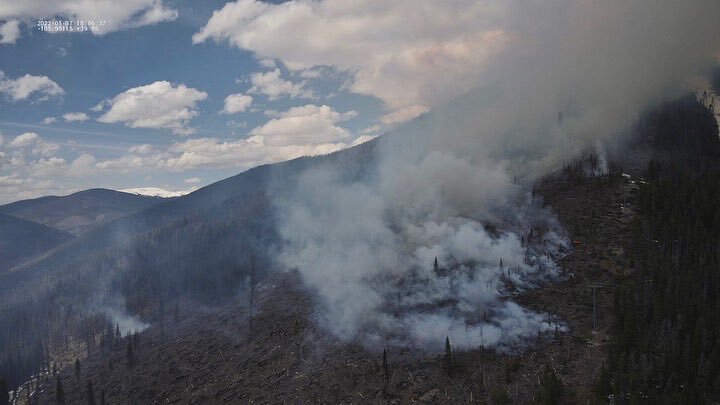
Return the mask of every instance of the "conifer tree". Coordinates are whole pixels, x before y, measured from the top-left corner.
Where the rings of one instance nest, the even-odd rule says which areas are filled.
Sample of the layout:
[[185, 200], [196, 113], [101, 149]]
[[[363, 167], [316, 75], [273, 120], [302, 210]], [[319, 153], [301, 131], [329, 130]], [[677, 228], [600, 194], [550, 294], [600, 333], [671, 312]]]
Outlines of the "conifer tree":
[[0, 405], [8, 405], [10, 399], [8, 394], [8, 390], [7, 383], [4, 377], [0, 376]]
[[446, 336], [445, 351], [443, 358], [443, 361], [446, 373], [451, 376], [454, 370], [454, 366], [453, 361], [454, 363], [452, 348], [448, 336]]
[[382, 364], [384, 376], [384, 392], [387, 393], [387, 389], [389, 384], [389, 369], [387, 357], [387, 352], [384, 348], [383, 353]]
[[131, 339], [128, 339], [126, 351], [126, 357], [128, 366], [130, 366], [133, 364], [134, 360], [133, 348]]
[[90, 405], [95, 405], [95, 400], [93, 388], [92, 384], [90, 380], [88, 380], [87, 383], [87, 404]]
[[64, 404], [64, 392], [61, 380], [58, 376], [56, 382], [56, 390], [55, 394], [56, 398], [56, 402], [59, 404]]

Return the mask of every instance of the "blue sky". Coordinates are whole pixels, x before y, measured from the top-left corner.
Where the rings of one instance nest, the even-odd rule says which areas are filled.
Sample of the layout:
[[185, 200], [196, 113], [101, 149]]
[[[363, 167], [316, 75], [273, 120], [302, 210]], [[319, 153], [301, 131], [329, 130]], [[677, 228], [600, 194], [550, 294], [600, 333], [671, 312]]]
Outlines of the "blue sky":
[[[174, 191], [187, 190], [216, 181], [258, 164], [291, 158], [299, 155], [328, 152], [368, 139], [382, 130], [378, 118], [384, 113], [383, 102], [376, 97], [354, 93], [343, 88], [349, 75], [335, 69], [323, 68], [308, 74], [288, 70], [279, 59], [263, 61], [252, 51], [213, 41], [193, 43], [192, 37], [207, 23], [213, 12], [223, 6], [223, 2], [165, 2], [160, 7], [176, 12], [174, 17], [137, 27], [124, 27], [99, 35], [88, 32], [49, 33], [40, 31], [34, 23], [39, 19], [73, 20], [84, 16], [65, 13], [51, 15], [3, 15], [0, 6], [0, 24], [19, 20], [19, 30], [13, 42], [0, 44], [0, 69], [6, 89], [0, 97], [0, 134], [3, 139], [0, 172], [0, 203], [47, 194], [63, 194], [90, 187], [122, 188], [157, 187]], [[239, 149], [237, 159], [225, 155], [218, 164], [191, 163], [169, 167], [165, 164], [137, 162], [133, 165], [124, 165], [117, 160], [132, 155], [131, 148], [141, 145], [150, 152], [138, 155], [148, 160], [180, 143], [212, 138], [215, 146], [249, 139], [251, 132], [294, 108], [306, 106], [309, 114], [319, 114], [318, 122], [308, 124], [308, 130], [329, 131], [324, 141], [277, 144], [284, 150], [243, 156]], [[140, 124], [128, 113], [111, 122], [98, 122], [104, 111], [90, 110], [104, 100], [110, 100], [131, 89], [158, 83], [167, 81], [170, 91], [182, 86], [202, 94], [195, 102], [178, 100], [178, 109], [188, 108], [193, 117], [176, 124]], [[61, 94], [39, 88], [25, 97], [12, 93], [12, 85], [26, 75], [49, 80], [60, 88]], [[224, 99], [231, 94], [249, 95], [253, 100], [245, 110], [223, 115]], [[252, 91], [252, 74], [266, 74], [270, 85], [280, 86], [280, 90], [258, 88]], [[76, 113], [77, 121], [68, 121], [62, 116], [69, 113]], [[174, 152], [164, 158], [177, 157], [183, 152]], [[135, 14], [144, 12], [142, 0]], [[27, 135], [14, 145], [13, 141], [21, 135]], [[73, 168], [73, 163], [81, 156], [85, 157]], [[158, 2], [149, 1], [147, 9]]]

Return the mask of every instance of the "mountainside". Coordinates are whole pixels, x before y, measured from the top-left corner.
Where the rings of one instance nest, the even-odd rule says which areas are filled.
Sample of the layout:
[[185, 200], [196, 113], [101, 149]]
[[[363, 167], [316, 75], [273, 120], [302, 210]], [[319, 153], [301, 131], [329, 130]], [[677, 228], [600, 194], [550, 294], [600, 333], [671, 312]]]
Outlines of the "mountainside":
[[[622, 377], [630, 365], [617, 361], [617, 286], [643, 272], [637, 246], [638, 193], [647, 188], [641, 177], [650, 155], [673, 161], [678, 144], [715, 153], [718, 135], [711, 116], [695, 100], [685, 99], [652, 114], [639, 125], [640, 140], [623, 163], [627, 177], [613, 164], [607, 174], [595, 175], [584, 166], [597, 164], [597, 157], [570, 166], [538, 183], [534, 190], [556, 214], [573, 242], [574, 250], [559, 263], [562, 269], [561, 282], [540, 285], [537, 290], [513, 292], [513, 299], [533, 310], [557, 314], [570, 330], [544, 334], [521, 351], [505, 353], [482, 349], [450, 349], [446, 357], [414, 347], [397, 347], [388, 341], [388, 367], [383, 367], [382, 354], [352, 343], [341, 343], [326, 331], [314, 314], [315, 292], [303, 288], [295, 272], [276, 274], [273, 257], [279, 243], [273, 204], [303, 169], [326, 166], [348, 178], [371, 178], [376, 141], [330, 155], [258, 167], [187, 195], [117, 220], [81, 236], [41, 260], [0, 276], [0, 326], [0, 347], [15, 347], [0, 354], [0, 366], [16, 385], [45, 361], [59, 366], [61, 384], [70, 402], [80, 402], [87, 394], [87, 381], [112, 404], [190, 399], [201, 402], [250, 401], [409, 402], [419, 400], [434, 402], [487, 401], [496, 403], [563, 400], [571, 404], [618, 393], [599, 383], [607, 380], [606, 369]], [[55, 381], [45, 382], [41, 402], [55, 401]], [[112, 330], [118, 326], [123, 335], [149, 325], [148, 329], [130, 338], [117, 336]], [[639, 356], [624, 342], [622, 356]], [[73, 369], [76, 357], [82, 364], [77, 378]], [[77, 310], [90, 301], [95, 311]]]
[[162, 198], [145, 196], [104, 189], [90, 189], [62, 197], [52, 196], [15, 202], [0, 207], [0, 213], [4, 213], [74, 234], [79, 235], [93, 228], [111, 221], [115, 219], [147, 208], [155, 204], [166, 201]]
[[0, 214], [0, 271], [4, 270], [11, 266], [20, 259], [30, 257], [54, 248], [59, 245], [72, 239], [72, 235], [46, 226], [4, 214]]
[[[0, 331], [0, 372], [4, 371], [12, 385], [19, 383], [46, 358], [46, 348], [82, 334], [88, 325], [103, 327], [107, 313], [122, 314], [128, 312], [145, 321], [154, 321], [161, 302], [184, 296], [201, 302], [217, 303], [244, 291], [248, 285], [251, 258], [257, 263], [257, 280], [262, 279], [272, 266], [273, 245], [277, 243], [272, 204], [273, 196], [283, 192], [302, 169], [326, 165], [348, 177], [366, 176], [376, 142], [367, 143], [330, 155], [261, 166], [205, 187], [182, 197], [164, 202], [91, 230], [41, 260], [21, 266], [6, 274], [0, 274], [0, 325], [11, 325]], [[90, 299], [95, 300], [94, 306], [100, 308], [95, 314], [69, 308], [83, 308]], [[24, 319], [21, 326], [16, 319]]]
[[[547, 400], [552, 404], [559, 388], [555, 378], [564, 380], [566, 403], [580, 403], [593, 397], [593, 381], [605, 356], [611, 325], [612, 295], [610, 289], [598, 290], [596, 300], [598, 314], [595, 332], [591, 314], [593, 299], [591, 285], [610, 285], [614, 277], [623, 276], [628, 269], [620, 253], [633, 213], [621, 204], [632, 204], [636, 196], [636, 182], [618, 175], [583, 178], [575, 170], [548, 180], [536, 189], [560, 214], [564, 226], [579, 230], [574, 234], [584, 245], [562, 260], [567, 278], [563, 283], [547, 285], [519, 298], [532, 307], [557, 313], [568, 322], [570, 333], [557, 333], [538, 339], [532, 347], [522, 353], [507, 354], [481, 349], [467, 351], [455, 349], [452, 375], [448, 376], [441, 346], [434, 352], [387, 345], [387, 370], [383, 365], [383, 355], [354, 344], [343, 344], [321, 327], [315, 317], [313, 293], [302, 287], [302, 281], [296, 272], [271, 275], [257, 286], [253, 302], [246, 294], [218, 307], [202, 308], [181, 299], [178, 309], [168, 309], [162, 325], [159, 321], [136, 337], [115, 338], [107, 334], [95, 340], [106, 344], [92, 345], [89, 356], [84, 344], [63, 359], [68, 366], [59, 376], [67, 401], [80, 402], [87, 398], [87, 381], [91, 381], [97, 398], [103, 396], [108, 403], [160, 402], [235, 403], [329, 402], [334, 403], [461, 403], [465, 402], [518, 403]], [[54, 403], [57, 382], [50, 379], [40, 400]], [[76, 379], [73, 369], [75, 355], [81, 360], [80, 376]], [[128, 357], [127, 345], [132, 344], [132, 359]], [[597, 233], [586, 232], [589, 227], [603, 230]]]

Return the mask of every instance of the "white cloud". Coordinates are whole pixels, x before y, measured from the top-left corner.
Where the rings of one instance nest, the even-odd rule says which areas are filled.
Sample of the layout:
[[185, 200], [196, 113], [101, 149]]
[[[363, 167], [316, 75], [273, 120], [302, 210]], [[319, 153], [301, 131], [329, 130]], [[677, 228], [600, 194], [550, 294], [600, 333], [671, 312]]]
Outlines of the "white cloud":
[[86, 113], [78, 112], [70, 112], [72, 113], [67, 113], [62, 116], [65, 121], [68, 122], [80, 122], [85, 121], [89, 119], [89, 117]]
[[25, 147], [33, 144], [39, 141], [40, 139], [39, 135], [31, 132], [27, 132], [20, 135], [13, 139], [8, 146], [16, 148]]
[[309, 98], [311, 99], [315, 97], [311, 91], [304, 88], [304, 82], [300, 83], [295, 83], [281, 78], [281, 70], [277, 68], [267, 72], [257, 72], [252, 74], [250, 79], [252, 86], [248, 92], [252, 94], [265, 94], [270, 100], [274, 100], [284, 96], [288, 96], [292, 98]]
[[103, 100], [94, 106], [90, 108], [90, 111], [96, 112], [100, 112], [104, 110], [104, 109], [108, 103], [108, 101], [107, 100]]
[[19, 30], [20, 22], [17, 20], [11, 20], [1, 23], [0, 24], [0, 44], [14, 44], [20, 36], [20, 28]]
[[228, 114], [233, 114], [246, 111], [252, 103], [253, 99], [251, 96], [245, 95], [241, 93], [235, 93], [237, 94], [232, 94], [226, 97], [224, 101], [224, 107], [221, 113]]
[[339, 124], [355, 116], [355, 111], [340, 113], [325, 105], [321, 106], [309, 104], [304, 106], [292, 108], [250, 131], [250, 136], [244, 139], [226, 140], [215, 138], [195, 138], [173, 144], [167, 150], [144, 154], [136, 147], [130, 148], [129, 153], [119, 158], [98, 162], [97, 167], [104, 170], [130, 171], [150, 168], [174, 171], [182, 171], [207, 167], [247, 169], [261, 164], [286, 160], [298, 157], [324, 154], [336, 151], [369, 139], [362, 136], [355, 140], [350, 132]]
[[226, 126], [230, 127], [231, 128], [235, 128], [240, 129], [245, 128], [247, 127], [247, 123], [246, 121], [242, 121], [228, 120], [230, 121], [226, 122]]
[[191, 177], [193, 178], [188, 178], [184, 180], [184, 183], [189, 184], [196, 184], [201, 182], [203, 180], [197, 177]]
[[5, 76], [4, 72], [0, 71], [0, 93], [6, 94], [13, 102], [17, 101], [24, 100], [35, 94], [39, 95], [38, 101], [44, 101], [52, 97], [64, 94], [64, 90], [55, 82], [46, 76], [36, 76], [27, 74], [16, 79], [11, 79]]
[[71, 162], [69, 169], [69, 174], [73, 176], [81, 176], [88, 175], [92, 174], [96, 172], [95, 166], [96, 162], [96, 158], [92, 155], [87, 153], [84, 153]]
[[309, 145], [315, 145], [335, 143], [347, 140], [351, 136], [348, 130], [335, 124], [353, 117], [357, 114], [353, 111], [340, 114], [326, 105], [318, 106], [309, 104], [304, 106], [292, 108], [251, 131], [251, 140], [269, 146], [283, 146], [300, 144]]
[[56, 117], [47, 117], [43, 119], [42, 123], [46, 125], [54, 123], [58, 120], [57, 119]]
[[[47, 195], [67, 194], [85, 187], [97, 186], [99, 181], [105, 182], [108, 177], [98, 178], [92, 177], [102, 172], [96, 166], [97, 161], [93, 155], [82, 151], [77, 156], [68, 156], [69, 149], [61, 151], [60, 145], [47, 141], [37, 133], [31, 132], [25, 132], [0, 143], [0, 202], [7, 202]], [[88, 183], [89, 179], [95, 180]]]
[[149, 144], [142, 144], [140, 145], [134, 145], [129, 148], [129, 152], [132, 153], [139, 154], [143, 155], [152, 153], [155, 150], [153, 146]]
[[[176, 19], [178, 15], [177, 11], [164, 5], [162, 0], [131, 0], [127, 1], [105, 0], [88, 1], [84, 0], [56, 0], [52, 1], [36, 0], [5, 0], [0, 7], [0, 19], [11, 22], [19, 20], [29, 23], [41, 19], [49, 19], [55, 17], [63, 17], [67, 19], [99, 22], [103, 20], [104, 24], [97, 24], [92, 31], [94, 35], [102, 35], [106, 33], [153, 24]], [[12, 31], [15, 35], [15, 40], [19, 35], [19, 30]], [[3, 32], [3, 41], [5, 36]]]
[[26, 132], [14, 138], [8, 145], [8, 147], [16, 149], [22, 149], [28, 151], [33, 155], [37, 155], [46, 157], [50, 157], [54, 152], [58, 150], [59, 146], [56, 144], [44, 141], [37, 133], [31, 132]]
[[185, 135], [195, 132], [189, 125], [190, 120], [197, 115], [196, 104], [207, 98], [207, 93], [186, 86], [182, 84], [174, 85], [166, 81], [158, 81], [151, 84], [132, 88], [100, 104], [109, 106], [109, 110], [97, 119], [101, 123], [116, 123], [121, 122], [131, 128], [164, 128], [171, 129], [174, 134]]
[[419, 2], [412, 0], [372, 0], [360, 2], [349, 0], [327, 0], [321, 1], [301, 0], [279, 4], [271, 4], [254, 0], [240, 0], [227, 4], [215, 12], [204, 27], [192, 37], [194, 43], [210, 40], [227, 41], [236, 47], [254, 52], [258, 59], [277, 59], [292, 71], [305, 72], [314, 67], [330, 66], [351, 76], [346, 86], [349, 91], [377, 97], [383, 101], [391, 114], [384, 120], [389, 123], [406, 120], [433, 106], [453, 98], [480, 84], [482, 75], [478, 74], [494, 54], [500, 52], [513, 36], [507, 31], [499, 29], [510, 6], [492, 1]]

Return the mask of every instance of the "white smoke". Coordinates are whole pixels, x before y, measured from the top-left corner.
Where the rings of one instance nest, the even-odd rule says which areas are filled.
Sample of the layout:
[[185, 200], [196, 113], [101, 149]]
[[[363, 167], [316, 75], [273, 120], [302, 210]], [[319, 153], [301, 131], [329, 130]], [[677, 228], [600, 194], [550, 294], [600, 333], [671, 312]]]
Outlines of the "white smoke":
[[[459, 347], [511, 348], [544, 332], [565, 329], [560, 320], [522, 308], [512, 301], [513, 294], [558, 276], [555, 260], [565, 252], [568, 244], [554, 218], [530, 193], [532, 183], [569, 160], [623, 134], [643, 111], [687, 90], [682, 87], [685, 77], [704, 74], [715, 65], [712, 56], [720, 47], [720, 4], [716, 1], [641, 0], [637, 1], [507, 1], [506, 20], [492, 22], [512, 36], [511, 44], [481, 73], [484, 85], [402, 127], [380, 140], [376, 172], [364, 181], [348, 183], [329, 169], [312, 169], [302, 174], [295, 190], [277, 201], [281, 221], [280, 232], [287, 243], [280, 260], [289, 268], [298, 268], [306, 284], [318, 292], [320, 321], [339, 338], [370, 343], [392, 342], [440, 350], [446, 335]], [[440, 269], [434, 270], [433, 258], [438, 257]]]
[[118, 327], [122, 335], [125, 336], [137, 332], [141, 332], [151, 326], [137, 317], [132, 315], [126, 310], [125, 299], [121, 296], [117, 294], [108, 294], [108, 295], [96, 297], [97, 302], [90, 304], [91, 313], [102, 314], [112, 323], [113, 328]]

